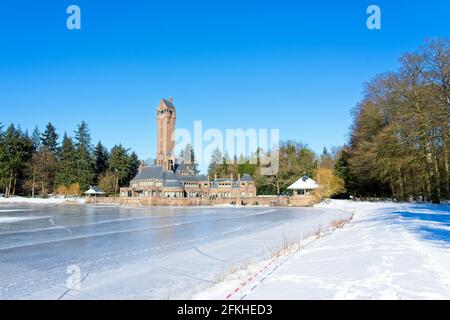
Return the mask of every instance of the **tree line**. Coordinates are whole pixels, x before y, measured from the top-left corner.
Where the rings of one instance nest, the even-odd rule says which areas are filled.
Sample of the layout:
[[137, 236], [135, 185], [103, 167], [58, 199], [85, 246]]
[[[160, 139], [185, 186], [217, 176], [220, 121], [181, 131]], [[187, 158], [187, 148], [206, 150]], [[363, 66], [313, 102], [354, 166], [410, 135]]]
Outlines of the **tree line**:
[[[272, 164], [265, 160], [271, 156], [271, 152], [263, 151], [262, 149], [258, 149], [255, 154], [249, 157], [240, 156], [231, 158], [227, 153], [223, 154], [219, 149], [214, 150], [208, 168], [208, 176], [226, 177], [229, 178], [232, 174], [235, 179], [238, 175], [249, 174], [253, 177], [259, 195], [288, 195], [293, 193], [287, 189], [290, 185], [303, 176], [307, 176], [316, 180], [322, 187], [319, 194], [324, 197], [330, 197], [335, 195], [344, 193], [345, 189], [343, 179], [335, 173], [335, 166], [339, 149], [336, 149], [330, 152], [324, 147], [323, 153], [319, 156], [305, 144], [290, 140], [281, 143], [272, 152], [278, 152], [278, 168], [272, 172], [263, 173], [262, 169], [268, 169]], [[274, 157], [272, 160], [276, 161]]]
[[[249, 157], [233, 158], [217, 149], [213, 152], [208, 169], [208, 176], [228, 177], [249, 174], [254, 178], [258, 194], [289, 194], [288, 186], [304, 175], [312, 177], [322, 186], [321, 192], [323, 197], [387, 197], [402, 200], [417, 198], [437, 203], [442, 199], [450, 199], [449, 149], [450, 145], [450, 57], [449, 38], [429, 41], [415, 52], [404, 54], [400, 59], [400, 69], [378, 75], [365, 85], [364, 97], [353, 110], [353, 121], [348, 144], [335, 148], [330, 152], [325, 149], [319, 157], [307, 145], [293, 141], [281, 142], [276, 150], [279, 158], [278, 170], [268, 174], [261, 174], [261, 169], [267, 168], [264, 160], [271, 152], [259, 149]], [[12, 125], [5, 129], [0, 123], [0, 191], [9, 196], [17, 194], [30, 195], [54, 193], [65, 194], [79, 194], [93, 184], [97, 184], [108, 193], [117, 193], [120, 186], [126, 186], [138, 171], [139, 163], [137, 155], [119, 144], [108, 150], [99, 142], [95, 147], [91, 145], [91, 138], [87, 124], [83, 122], [78, 125], [73, 138], [64, 133], [61, 144], [55, 128], [50, 122], [42, 134], [37, 127], [31, 135]], [[188, 145], [180, 154], [180, 158], [190, 160], [192, 170], [198, 174], [198, 166], [192, 146]]]
[[400, 59], [400, 68], [377, 76], [366, 84], [364, 97], [354, 110], [354, 122], [351, 129], [349, 144], [342, 149], [336, 164], [336, 172], [344, 181], [348, 194], [360, 197], [388, 197], [404, 200], [411, 198], [418, 198], [436, 203], [450, 198], [449, 154], [450, 87], [449, 38], [429, 41], [415, 52], [404, 54]]
[[78, 125], [73, 137], [64, 132], [61, 142], [55, 126], [51, 123], [47, 124], [43, 133], [36, 127], [31, 134], [12, 124], [5, 129], [0, 123], [0, 191], [7, 197], [16, 195], [35, 196], [45, 196], [49, 194], [80, 195], [92, 185], [99, 185], [106, 193], [117, 193], [121, 186], [126, 186], [138, 171], [139, 163], [137, 155], [121, 145], [116, 145], [109, 150], [99, 141], [95, 146], [92, 145], [90, 131], [87, 124], [83, 121]]
[[324, 197], [392, 198], [399, 200], [420, 199], [437, 203], [442, 199], [450, 199], [449, 149], [450, 145], [450, 63], [449, 38], [428, 41], [415, 52], [404, 54], [400, 59], [400, 69], [378, 75], [371, 81], [365, 84], [364, 97], [353, 110], [353, 123], [350, 129], [350, 138], [348, 144], [334, 148], [331, 153], [326, 150], [319, 156], [305, 145], [294, 141], [282, 142], [276, 151], [279, 153], [279, 170], [270, 175], [261, 175], [260, 170], [263, 166], [260, 160], [265, 153], [260, 149], [250, 158], [231, 161], [227, 154], [223, 155], [218, 149], [213, 153], [208, 170], [210, 176], [216, 174], [220, 177], [248, 173], [254, 177], [258, 194], [289, 194], [288, 186], [301, 176], [306, 175], [315, 179], [322, 187], [321, 192]]

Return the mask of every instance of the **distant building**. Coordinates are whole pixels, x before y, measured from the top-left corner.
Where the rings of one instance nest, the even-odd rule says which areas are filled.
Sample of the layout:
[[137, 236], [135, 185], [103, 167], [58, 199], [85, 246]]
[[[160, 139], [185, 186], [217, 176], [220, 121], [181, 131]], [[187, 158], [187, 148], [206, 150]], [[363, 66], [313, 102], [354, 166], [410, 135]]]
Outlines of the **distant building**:
[[288, 189], [293, 191], [294, 196], [299, 195], [309, 195], [313, 190], [318, 189], [320, 188], [319, 184], [315, 181], [307, 176], [304, 176], [289, 186]]
[[252, 197], [256, 196], [256, 187], [252, 178], [249, 174], [218, 178], [216, 175], [213, 180], [204, 175], [196, 175], [191, 169], [189, 165], [177, 160], [173, 154], [174, 143], [172, 139], [172, 134], [175, 129], [176, 117], [176, 110], [173, 104], [173, 99], [162, 99], [157, 109], [156, 117], [157, 123], [157, 144], [156, 165], [150, 166], [146, 166], [142, 162], [137, 175], [130, 182], [129, 187], [119, 189], [122, 197], [148, 197], [171, 198], [203, 198]]
[[95, 186], [91, 186], [90, 189], [83, 193], [87, 196], [103, 196], [105, 194], [99, 187]]

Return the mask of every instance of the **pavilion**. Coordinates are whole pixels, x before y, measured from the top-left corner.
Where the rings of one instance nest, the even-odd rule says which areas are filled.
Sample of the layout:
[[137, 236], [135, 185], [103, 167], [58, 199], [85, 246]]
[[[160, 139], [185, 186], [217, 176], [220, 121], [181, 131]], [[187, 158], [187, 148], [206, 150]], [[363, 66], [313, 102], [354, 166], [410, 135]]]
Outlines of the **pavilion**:
[[90, 189], [83, 193], [86, 195], [89, 196], [101, 196], [105, 194], [99, 187], [95, 186], [91, 186]]
[[301, 195], [299, 196], [305, 195], [309, 195], [313, 190], [321, 188], [320, 187], [320, 185], [315, 181], [307, 176], [304, 176], [289, 186], [287, 189], [292, 190], [293, 190], [293, 195], [296, 196]]

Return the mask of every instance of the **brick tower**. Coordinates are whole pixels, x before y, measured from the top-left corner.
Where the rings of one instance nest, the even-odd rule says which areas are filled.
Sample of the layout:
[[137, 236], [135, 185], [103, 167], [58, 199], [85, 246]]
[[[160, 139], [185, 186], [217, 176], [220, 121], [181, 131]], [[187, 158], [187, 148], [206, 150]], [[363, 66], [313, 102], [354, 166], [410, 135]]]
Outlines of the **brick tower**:
[[176, 112], [175, 108], [173, 104], [173, 99], [169, 98], [168, 100], [162, 99], [157, 109], [157, 155], [156, 157], [157, 161], [157, 165], [162, 165], [164, 170], [173, 170], [174, 160], [173, 153], [174, 143], [172, 135], [175, 129], [176, 117]]

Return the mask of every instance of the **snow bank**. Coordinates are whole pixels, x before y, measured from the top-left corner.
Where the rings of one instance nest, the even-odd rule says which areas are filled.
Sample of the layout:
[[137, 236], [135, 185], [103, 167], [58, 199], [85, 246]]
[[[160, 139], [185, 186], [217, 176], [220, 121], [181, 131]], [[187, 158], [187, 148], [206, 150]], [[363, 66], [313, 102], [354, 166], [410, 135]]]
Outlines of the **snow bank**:
[[[448, 206], [436, 206], [412, 204], [374, 203], [332, 200], [315, 206], [324, 209], [352, 210], [356, 212], [354, 219], [345, 227], [316, 240], [312, 239], [302, 247], [294, 246], [277, 257], [253, 264], [226, 277], [223, 281], [208, 289], [193, 296], [194, 299], [270, 299], [450, 299], [450, 254], [448, 245], [450, 241], [448, 230], [450, 210]], [[433, 237], [434, 234], [442, 235], [442, 231], [448, 232], [442, 237]], [[423, 224], [436, 230], [423, 229]]]
[[6, 198], [0, 196], [0, 204], [60, 204], [69, 202], [84, 203], [84, 199], [75, 197], [67, 198], [31, 198], [16, 196], [12, 197]]

